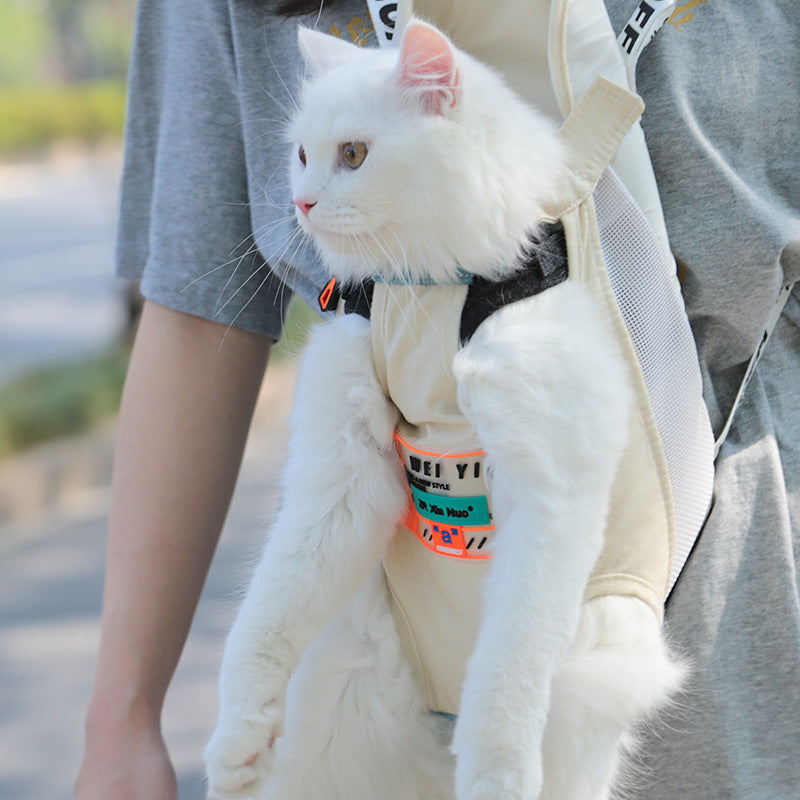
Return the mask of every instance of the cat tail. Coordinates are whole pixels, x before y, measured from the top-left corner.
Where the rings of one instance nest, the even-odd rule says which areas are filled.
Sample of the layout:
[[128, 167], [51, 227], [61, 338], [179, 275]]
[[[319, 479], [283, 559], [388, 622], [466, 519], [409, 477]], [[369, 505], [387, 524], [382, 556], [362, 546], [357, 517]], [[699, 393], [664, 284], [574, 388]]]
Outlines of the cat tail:
[[285, 734], [277, 743], [275, 773], [262, 800], [374, 800], [390, 791], [393, 800], [453, 800], [453, 760], [439, 731], [436, 718], [427, 710], [423, 695], [402, 652], [398, 633], [389, 604], [389, 593], [382, 567], [378, 569], [358, 594], [305, 653], [293, 675], [288, 689]]
[[540, 800], [600, 800], [609, 797], [613, 785], [617, 792], [635, 788], [635, 761], [627, 756], [635, 749], [637, 728], [646, 725], [671, 702], [686, 678], [689, 666], [670, 653], [660, 630], [660, 622], [650, 607], [635, 597], [603, 596], [584, 603], [577, 635], [570, 651], [553, 679], [551, 702], [543, 743], [544, 789]]

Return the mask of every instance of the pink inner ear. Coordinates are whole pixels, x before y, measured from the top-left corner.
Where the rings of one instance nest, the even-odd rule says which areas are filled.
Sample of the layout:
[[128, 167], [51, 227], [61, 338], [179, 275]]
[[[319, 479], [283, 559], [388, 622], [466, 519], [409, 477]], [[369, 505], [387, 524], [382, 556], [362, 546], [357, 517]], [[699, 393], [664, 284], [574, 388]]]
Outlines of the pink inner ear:
[[412, 23], [407, 28], [402, 42], [399, 69], [399, 79], [402, 86], [423, 97], [426, 106], [434, 113], [442, 113], [445, 106], [454, 107], [458, 99], [458, 73], [455, 63], [454, 52], [448, 40], [438, 31], [424, 23]]

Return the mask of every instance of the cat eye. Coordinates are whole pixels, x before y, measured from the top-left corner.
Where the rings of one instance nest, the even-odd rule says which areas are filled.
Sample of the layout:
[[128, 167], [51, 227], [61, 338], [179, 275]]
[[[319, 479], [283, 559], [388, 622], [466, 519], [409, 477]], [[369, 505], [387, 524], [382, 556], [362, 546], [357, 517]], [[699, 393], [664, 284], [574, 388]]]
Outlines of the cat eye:
[[302, 145], [300, 145], [298, 151], [298, 156], [299, 160], [303, 166], [306, 166], [307, 160], [305, 151]]
[[345, 142], [339, 147], [341, 162], [351, 169], [357, 169], [363, 164], [368, 152], [368, 146], [363, 142]]

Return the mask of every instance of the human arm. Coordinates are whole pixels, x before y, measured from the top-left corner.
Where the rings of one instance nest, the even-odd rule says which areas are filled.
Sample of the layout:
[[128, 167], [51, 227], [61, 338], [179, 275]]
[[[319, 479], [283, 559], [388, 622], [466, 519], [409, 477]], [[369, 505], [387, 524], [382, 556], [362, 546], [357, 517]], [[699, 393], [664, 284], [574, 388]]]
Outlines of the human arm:
[[101, 643], [95, 685], [87, 718], [85, 754], [76, 789], [76, 800], [172, 800], [176, 797], [175, 780], [160, 734], [160, 714], [165, 694], [183, 647], [232, 494], [250, 421], [269, 352], [269, 338], [219, 324], [178, 312], [147, 301], [133, 351], [120, 414], [113, 483]]

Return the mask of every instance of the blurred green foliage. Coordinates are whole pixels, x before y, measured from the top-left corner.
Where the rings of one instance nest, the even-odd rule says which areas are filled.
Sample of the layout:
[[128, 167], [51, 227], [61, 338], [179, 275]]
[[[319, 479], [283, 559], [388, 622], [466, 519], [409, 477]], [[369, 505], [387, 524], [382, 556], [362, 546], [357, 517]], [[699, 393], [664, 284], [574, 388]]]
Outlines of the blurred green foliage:
[[124, 113], [124, 87], [135, 9], [135, 0], [0, 0], [0, 157], [35, 151], [63, 138], [91, 143], [106, 137], [120, 138]]
[[34, 13], [31, 8], [12, 0], [0, 0], [0, 84], [5, 86], [46, 80], [47, 74], [47, 60], [48, 32], [43, 15]]
[[0, 0], [0, 84], [9, 85], [52, 83], [61, 84], [112, 78], [125, 79], [135, 8], [135, 0]]
[[91, 144], [110, 137], [120, 139], [123, 130], [125, 107], [125, 86], [120, 82], [99, 82], [69, 86], [25, 86], [0, 88], [0, 155], [14, 155], [39, 151], [57, 141], [65, 139]]
[[284, 326], [282, 338], [272, 350], [270, 359], [289, 360], [296, 358], [302, 350], [313, 326], [321, 320], [320, 316], [305, 302], [296, 294], [291, 301]]
[[0, 388], [0, 458], [19, 452], [40, 443], [60, 437], [83, 433], [104, 419], [111, 417], [118, 409], [129, 356], [129, 348], [121, 346], [100, 355], [73, 363], [60, 365], [34, 371]]

